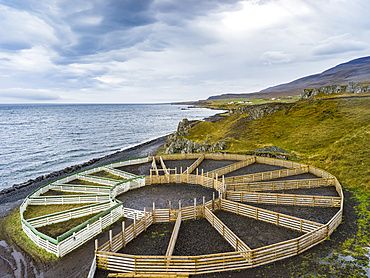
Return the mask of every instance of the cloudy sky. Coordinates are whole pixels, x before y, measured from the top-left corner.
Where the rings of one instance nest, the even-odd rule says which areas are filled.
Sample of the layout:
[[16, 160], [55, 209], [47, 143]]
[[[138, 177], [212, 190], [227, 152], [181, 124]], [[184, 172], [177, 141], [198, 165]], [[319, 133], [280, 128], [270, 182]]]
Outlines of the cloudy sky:
[[211, 95], [232, 92], [255, 92], [270, 86], [291, 81], [303, 76], [320, 72], [337, 64], [370, 54], [370, 0], [249, 0], [245, 1], [229, 0], [13, 0], [0, 0], [0, 103], [44, 102], [65, 103], [97, 103], [162, 102], [204, 99]]

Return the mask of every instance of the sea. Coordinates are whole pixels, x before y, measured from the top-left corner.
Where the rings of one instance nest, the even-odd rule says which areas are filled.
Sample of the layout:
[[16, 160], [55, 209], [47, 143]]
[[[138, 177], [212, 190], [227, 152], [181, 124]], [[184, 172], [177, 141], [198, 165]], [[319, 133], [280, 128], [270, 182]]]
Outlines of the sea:
[[0, 104], [0, 191], [15, 184], [21, 183], [26, 181], [51, 172], [63, 169], [69, 166], [83, 163], [93, 158], [98, 158], [148, 141], [171, 133], [175, 131], [179, 122], [185, 118], [189, 120], [201, 120], [222, 111], [199, 108], [192, 108], [182, 105], [160, 104]]

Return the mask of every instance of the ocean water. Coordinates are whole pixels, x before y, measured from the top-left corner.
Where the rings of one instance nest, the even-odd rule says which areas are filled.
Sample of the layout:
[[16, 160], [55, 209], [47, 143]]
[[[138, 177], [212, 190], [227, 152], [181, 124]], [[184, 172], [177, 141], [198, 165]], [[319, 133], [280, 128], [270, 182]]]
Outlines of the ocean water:
[[179, 121], [185, 118], [192, 120], [201, 120], [218, 112], [210, 109], [194, 108], [184, 110], [185, 106], [160, 104], [32, 104], [0, 104], [0, 190], [11, 186], [69, 166], [78, 164], [142, 143], [160, 136], [166, 135], [176, 130]]

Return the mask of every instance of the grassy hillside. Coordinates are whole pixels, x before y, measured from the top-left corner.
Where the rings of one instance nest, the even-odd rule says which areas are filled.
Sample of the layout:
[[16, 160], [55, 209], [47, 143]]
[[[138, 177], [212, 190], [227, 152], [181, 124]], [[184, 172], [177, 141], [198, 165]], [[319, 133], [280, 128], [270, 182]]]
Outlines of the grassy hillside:
[[[370, 96], [364, 94], [360, 97], [353, 97], [331, 98], [322, 94], [313, 99], [298, 102], [289, 111], [283, 110], [261, 119], [252, 121], [246, 119], [246, 114], [233, 114], [216, 122], [201, 122], [191, 129], [187, 139], [200, 143], [206, 140], [211, 144], [221, 139], [226, 139], [228, 147], [224, 152], [233, 153], [251, 153], [254, 149], [269, 146], [277, 146], [297, 156], [296, 160], [311, 165], [321, 168], [335, 175], [341, 183], [344, 189], [346, 198], [343, 222], [336, 233], [324, 244], [296, 260], [293, 267], [290, 261], [282, 262], [286, 277], [367, 277], [365, 266], [369, 267], [370, 221]], [[259, 268], [257, 277], [272, 277], [271, 272], [274, 268], [267, 266]], [[355, 260], [345, 261], [346, 256]]]
[[369, 173], [370, 157], [369, 147], [370, 137], [370, 97], [362, 98], [328, 99], [317, 99], [298, 102], [289, 112], [283, 110], [259, 120], [251, 121], [245, 119], [245, 114], [235, 114], [215, 122], [202, 122], [191, 129], [190, 135], [185, 138], [200, 143], [208, 139], [210, 144], [226, 137], [228, 145], [226, 152], [233, 153], [247, 153], [254, 149], [266, 146], [278, 146], [298, 156], [298, 160], [324, 169], [334, 174], [348, 187], [364, 188], [370, 192], [370, 177]]

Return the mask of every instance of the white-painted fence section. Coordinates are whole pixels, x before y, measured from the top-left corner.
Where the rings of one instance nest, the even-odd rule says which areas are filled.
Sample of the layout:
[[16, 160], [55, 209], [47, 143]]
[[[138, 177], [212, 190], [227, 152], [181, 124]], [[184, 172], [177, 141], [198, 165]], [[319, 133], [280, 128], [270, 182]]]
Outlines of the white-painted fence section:
[[113, 186], [119, 182], [121, 182], [121, 180], [117, 180], [106, 178], [86, 175], [82, 174], [78, 174], [77, 177], [77, 178], [81, 180], [90, 182], [94, 183], [101, 184], [109, 186]]
[[110, 188], [105, 186], [86, 186], [84, 185], [66, 184], [53, 183], [49, 185], [50, 189], [58, 191], [67, 192], [79, 193], [88, 194], [109, 194], [110, 190]]
[[117, 203], [111, 203], [109, 200], [108, 202], [92, 205], [82, 207], [51, 214], [30, 219], [27, 219], [28, 223], [35, 228], [66, 221], [72, 219], [81, 217], [100, 212], [108, 209]]
[[109, 195], [67, 195], [63, 196], [46, 196], [32, 197], [28, 198], [28, 204], [31, 205], [54, 205], [58, 204], [62, 205], [71, 204], [77, 204], [96, 203], [105, 202], [110, 200], [110, 199]]
[[139, 176], [129, 173], [116, 169], [107, 167], [103, 167], [104, 171], [108, 172], [113, 175], [115, 175], [126, 179], [130, 179], [136, 177], [138, 177]]

